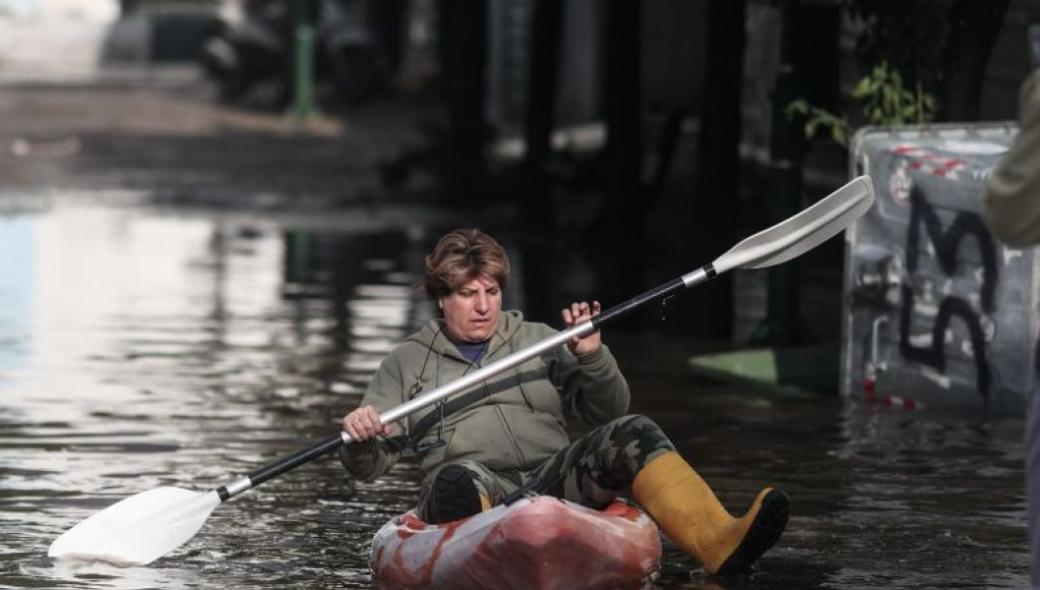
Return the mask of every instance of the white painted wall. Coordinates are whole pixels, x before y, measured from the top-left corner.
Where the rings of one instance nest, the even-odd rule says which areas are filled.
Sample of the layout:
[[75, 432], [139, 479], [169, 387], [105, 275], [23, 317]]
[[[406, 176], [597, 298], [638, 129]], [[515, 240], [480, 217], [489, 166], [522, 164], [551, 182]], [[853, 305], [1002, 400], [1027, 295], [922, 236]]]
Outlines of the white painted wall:
[[119, 8], [117, 0], [0, 0], [0, 81], [62, 80], [89, 77], [96, 71], [100, 52], [108, 29], [118, 16]]

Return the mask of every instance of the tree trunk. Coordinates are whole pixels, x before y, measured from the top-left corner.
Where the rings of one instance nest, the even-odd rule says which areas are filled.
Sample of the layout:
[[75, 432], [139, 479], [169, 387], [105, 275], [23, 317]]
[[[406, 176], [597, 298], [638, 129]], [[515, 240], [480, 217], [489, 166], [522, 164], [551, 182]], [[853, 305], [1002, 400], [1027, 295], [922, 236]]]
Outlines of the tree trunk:
[[951, 28], [943, 53], [941, 93], [939, 103], [942, 110], [939, 120], [958, 121], [978, 121], [983, 79], [990, 55], [1002, 25], [1010, 0], [989, 0], [982, 2], [975, 0], [957, 0], [951, 8], [947, 18]]
[[461, 0], [440, 0], [438, 15], [440, 34], [440, 53], [443, 70], [442, 83], [448, 114], [448, 134], [444, 164], [445, 168], [446, 193], [461, 204], [475, 205], [482, 202], [486, 179], [486, 163], [484, 157], [484, 149], [488, 133], [485, 117], [485, 98], [487, 39], [487, 4], [481, 1]]
[[563, 2], [559, 0], [535, 0], [531, 27], [528, 87], [525, 117], [525, 137], [526, 141], [525, 166], [525, 178], [529, 184], [522, 205], [525, 220], [528, 225], [544, 225], [546, 219], [553, 220], [555, 216], [553, 210], [549, 183], [545, 171], [545, 165], [551, 153], [551, 137], [554, 126], [559, 70], [561, 32], [563, 17]]
[[607, 11], [607, 21], [604, 100], [607, 137], [605, 152], [605, 200], [599, 222], [594, 229], [592, 244], [597, 261], [601, 295], [606, 302], [617, 302], [641, 290], [643, 281], [643, 232], [645, 212], [642, 200], [641, 177], [641, 24], [642, 2], [635, 0], [609, 0]]

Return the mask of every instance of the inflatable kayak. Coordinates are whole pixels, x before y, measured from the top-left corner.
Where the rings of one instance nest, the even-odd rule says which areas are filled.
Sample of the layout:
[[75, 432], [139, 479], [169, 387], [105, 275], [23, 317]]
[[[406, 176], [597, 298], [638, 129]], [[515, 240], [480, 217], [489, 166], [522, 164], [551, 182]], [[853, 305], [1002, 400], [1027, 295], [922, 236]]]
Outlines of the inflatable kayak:
[[657, 526], [648, 516], [632, 505], [617, 500], [601, 512], [552, 497], [542, 496], [522, 499], [458, 521], [430, 526], [411, 512], [387, 522], [373, 538], [370, 566], [382, 589], [518, 589], [638, 588], [659, 569], [662, 551]]

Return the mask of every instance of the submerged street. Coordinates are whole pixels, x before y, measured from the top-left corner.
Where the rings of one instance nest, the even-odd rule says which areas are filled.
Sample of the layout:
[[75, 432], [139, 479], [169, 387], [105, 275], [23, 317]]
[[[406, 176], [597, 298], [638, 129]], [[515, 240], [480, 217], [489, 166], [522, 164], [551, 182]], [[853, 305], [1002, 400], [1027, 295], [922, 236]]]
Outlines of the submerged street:
[[[63, 531], [117, 500], [162, 485], [210, 490], [336, 432], [342, 413], [354, 407], [383, 354], [436, 311], [414, 289], [428, 245], [445, 229], [486, 222], [463, 212], [365, 197], [372, 154], [349, 149], [366, 136], [405, 138], [394, 116], [379, 119], [397, 126], [381, 135], [374, 126], [333, 140], [321, 130], [287, 130], [279, 119], [198, 118], [208, 107], [181, 111], [181, 124], [164, 108], [163, 93], [122, 99], [160, 109], [142, 118], [163, 127], [108, 126], [108, 119], [57, 135], [45, 125], [46, 112], [25, 113], [27, 103], [97, 112], [132, 112], [111, 93], [93, 110], [89, 91], [63, 102], [9, 92], [2, 98], [1, 169], [14, 172], [0, 191], [0, 532], [0, 585], [7, 587], [86, 588], [373, 588], [367, 564], [371, 536], [384, 522], [413, 506], [419, 471], [408, 461], [372, 485], [351, 481], [334, 457], [319, 459], [219, 507], [193, 541], [146, 568], [51, 562], [46, 547]], [[943, 588], [1024, 588], [1028, 580], [1021, 418], [897, 408], [841, 399], [832, 391], [802, 396], [758, 390], [696, 378], [686, 367], [689, 356], [718, 347], [665, 329], [667, 318], [604, 333], [634, 391], [633, 411], [654, 418], [734, 513], [741, 513], [762, 485], [782, 486], [792, 498], [788, 531], [748, 579], [711, 578], [666, 541], [664, 568], [651, 587], [788, 589]], [[581, 292], [580, 275], [551, 276], [550, 286], [518, 283], [506, 295], [506, 307], [528, 308], [527, 301]], [[515, 273], [544, 262], [523, 252], [524, 236], [506, 234], [505, 244], [518, 261]], [[290, 198], [309, 170], [317, 179], [305, 204]], [[308, 145], [322, 148], [305, 164], [276, 165]], [[590, 264], [571, 250], [549, 255], [568, 269]], [[243, 143], [215, 147], [212, 133], [238, 129]], [[241, 144], [256, 150], [248, 161], [233, 147]], [[718, 254], [699, 253], [692, 266]], [[22, 138], [22, 157], [10, 147]], [[112, 153], [111, 145], [139, 147]]]

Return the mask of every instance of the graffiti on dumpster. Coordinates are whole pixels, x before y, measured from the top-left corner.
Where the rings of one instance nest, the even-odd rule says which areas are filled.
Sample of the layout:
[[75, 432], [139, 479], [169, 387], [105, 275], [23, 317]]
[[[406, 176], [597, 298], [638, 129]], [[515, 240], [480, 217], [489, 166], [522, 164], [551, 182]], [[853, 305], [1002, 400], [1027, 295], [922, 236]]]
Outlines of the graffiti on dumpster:
[[945, 156], [924, 147], [908, 145], [894, 147], [893, 153], [910, 159], [907, 165], [909, 170], [952, 179], [956, 179], [962, 171], [966, 169], [967, 165], [964, 159]]
[[[911, 211], [907, 235], [905, 268], [910, 277], [917, 270], [925, 236], [933, 245], [936, 259], [943, 273], [950, 277], [955, 276], [957, 269], [956, 253], [963, 240], [970, 237], [976, 241], [982, 264], [980, 303], [983, 312], [992, 315], [998, 274], [995, 244], [978, 214], [959, 212], [949, 228], [944, 230], [938, 215], [928, 202], [919, 186], [914, 186], [910, 193]], [[982, 397], [988, 397], [992, 377], [986, 353], [984, 333], [978, 311], [963, 297], [948, 295], [940, 302], [932, 327], [931, 342], [929, 346], [915, 346], [911, 341], [910, 331], [912, 310], [915, 302], [915, 293], [909, 284], [902, 284], [902, 306], [900, 316], [900, 352], [906, 358], [945, 373], [946, 359], [944, 345], [946, 332], [953, 318], [959, 318], [965, 325], [970, 335], [972, 355], [975, 359], [977, 387]]]
[[858, 134], [851, 161], [873, 179], [878, 201], [847, 236], [844, 309], [849, 312], [842, 322], [842, 393], [884, 405], [931, 406], [984, 408], [996, 412], [1021, 412], [1040, 379], [1040, 270], [1040, 248], [1019, 249], [1003, 245], [987, 228], [981, 209], [985, 185], [1014, 136], [1015, 127], [1004, 124], [866, 129]]

